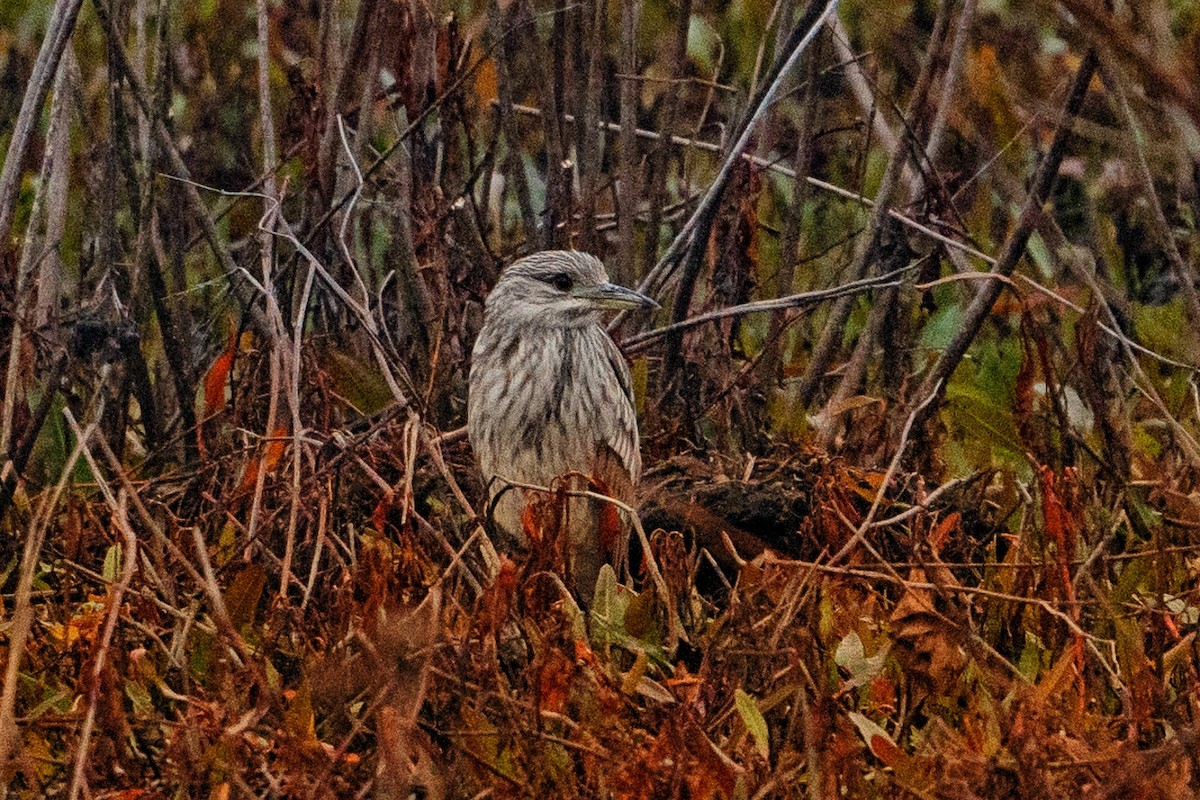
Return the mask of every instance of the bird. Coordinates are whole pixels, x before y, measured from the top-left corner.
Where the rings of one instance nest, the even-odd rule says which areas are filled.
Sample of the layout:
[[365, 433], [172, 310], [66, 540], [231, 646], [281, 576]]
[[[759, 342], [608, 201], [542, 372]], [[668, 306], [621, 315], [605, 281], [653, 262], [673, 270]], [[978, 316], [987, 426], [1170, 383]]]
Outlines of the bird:
[[[644, 294], [610, 282], [603, 263], [594, 256], [573, 249], [537, 252], [509, 264], [486, 299], [483, 322], [472, 351], [468, 393], [468, 435], [488, 492], [490, 515], [496, 529], [520, 547], [530, 546], [523, 520], [526, 506], [539, 492], [511, 484], [546, 487], [567, 475], [569, 488], [595, 490], [632, 505], [641, 471], [639, 436], [630, 372], [623, 354], [601, 324], [605, 312], [615, 309], [655, 309], [659, 304]], [[605, 562], [619, 566], [629, 527], [621, 521], [619, 541], [601, 541], [612, 535], [600, 520], [613, 518], [613, 504], [573, 495], [566, 502], [563, 531], [568, 535], [570, 585], [585, 604], [590, 603], [598, 573]]]

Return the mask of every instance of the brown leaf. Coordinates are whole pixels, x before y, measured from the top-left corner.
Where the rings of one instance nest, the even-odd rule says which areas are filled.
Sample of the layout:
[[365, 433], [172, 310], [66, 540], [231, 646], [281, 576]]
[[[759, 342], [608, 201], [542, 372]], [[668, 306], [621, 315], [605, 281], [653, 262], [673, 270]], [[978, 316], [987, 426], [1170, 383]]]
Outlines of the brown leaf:
[[544, 662], [538, 672], [538, 701], [541, 708], [551, 712], [560, 713], [565, 709], [575, 665], [573, 661], [565, 657], [559, 649], [549, 648]]
[[[957, 680], [965, 663], [965, 657], [959, 644], [958, 637], [935, 613], [932, 594], [927, 589], [909, 588], [891, 614], [890, 625], [894, 641], [894, 654], [904, 666], [907, 674], [934, 691], [942, 690]], [[928, 579], [923, 569], [913, 568], [906, 578], [913, 583], [927, 583]]]
[[248, 565], [240, 571], [226, 591], [225, 600], [231, 623], [239, 631], [245, 626], [252, 623], [266, 582], [266, 572], [261, 565], [255, 563]]

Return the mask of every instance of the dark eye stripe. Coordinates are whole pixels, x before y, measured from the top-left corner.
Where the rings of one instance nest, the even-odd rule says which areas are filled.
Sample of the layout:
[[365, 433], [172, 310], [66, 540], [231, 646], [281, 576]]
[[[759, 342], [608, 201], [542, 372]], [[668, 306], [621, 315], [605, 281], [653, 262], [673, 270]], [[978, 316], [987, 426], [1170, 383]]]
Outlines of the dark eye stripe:
[[540, 280], [553, 286], [560, 291], [568, 291], [572, 285], [572, 281], [568, 273], [558, 272], [556, 273], [548, 273], [538, 276]]

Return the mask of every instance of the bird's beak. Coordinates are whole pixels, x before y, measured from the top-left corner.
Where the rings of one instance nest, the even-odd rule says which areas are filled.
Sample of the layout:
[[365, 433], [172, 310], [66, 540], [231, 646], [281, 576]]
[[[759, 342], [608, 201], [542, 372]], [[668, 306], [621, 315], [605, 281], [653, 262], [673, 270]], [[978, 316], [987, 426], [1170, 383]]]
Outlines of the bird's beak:
[[611, 283], [604, 283], [591, 287], [581, 287], [574, 293], [577, 297], [589, 300], [599, 307], [609, 309], [659, 308], [659, 304], [649, 297], [631, 289]]

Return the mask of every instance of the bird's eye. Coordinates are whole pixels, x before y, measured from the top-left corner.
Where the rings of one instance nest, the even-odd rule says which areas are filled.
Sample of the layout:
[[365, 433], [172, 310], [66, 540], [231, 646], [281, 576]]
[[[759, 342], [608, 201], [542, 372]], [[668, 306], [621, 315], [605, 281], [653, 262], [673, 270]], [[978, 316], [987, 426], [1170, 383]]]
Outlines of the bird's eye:
[[560, 291], [568, 291], [572, 285], [571, 277], [565, 273], [557, 273], [551, 276], [550, 276], [548, 281], [553, 286]]

